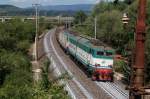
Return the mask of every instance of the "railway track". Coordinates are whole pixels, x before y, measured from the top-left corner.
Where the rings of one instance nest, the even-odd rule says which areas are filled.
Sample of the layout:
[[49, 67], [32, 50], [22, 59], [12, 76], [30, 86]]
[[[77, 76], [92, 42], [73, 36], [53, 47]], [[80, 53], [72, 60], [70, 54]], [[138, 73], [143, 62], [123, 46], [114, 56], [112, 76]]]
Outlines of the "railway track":
[[95, 82], [97, 85], [104, 89], [104, 91], [108, 94], [114, 99], [129, 99], [129, 95], [127, 91], [126, 91], [121, 88], [119, 88], [121, 87], [115, 84], [116, 83], [104, 82]]
[[[64, 65], [64, 63], [56, 51], [55, 51], [53, 43], [51, 34], [55, 31], [53, 30], [49, 31], [45, 36], [44, 41], [45, 52], [47, 53], [47, 56], [52, 62], [51, 64], [52, 64], [55, 69], [56, 70], [54, 70], [57, 76], [58, 76], [65, 72], [65, 70], [64, 66], [60, 66], [63, 65]], [[88, 93], [86, 91], [80, 84], [79, 82], [78, 82], [74, 79], [70, 80], [67, 82], [65, 89], [66, 87], [66, 91], [67, 89], [71, 95], [73, 99], [90, 99], [90, 97]], [[72, 75], [71, 72], [70, 72], [67, 70], [68, 71], [70, 75]], [[53, 57], [53, 61], [52, 61], [52, 57]], [[55, 63], [54, 61], [55, 59]]]
[[74, 99], [128, 99], [128, 92], [125, 91], [119, 86], [114, 83], [104, 82], [95, 82], [91, 81], [91, 79], [87, 77], [83, 71], [77, 66], [76, 65], [63, 51], [60, 47], [56, 39], [55, 34], [55, 30], [53, 29], [46, 34], [44, 39], [44, 43], [46, 51], [48, 54], [47, 56], [52, 56], [54, 57], [54, 61], [56, 61], [56, 66], [58, 70], [56, 71], [62, 72], [62, 73], [66, 71], [73, 77], [67, 84], [68, 89], [69, 89], [72, 94]]

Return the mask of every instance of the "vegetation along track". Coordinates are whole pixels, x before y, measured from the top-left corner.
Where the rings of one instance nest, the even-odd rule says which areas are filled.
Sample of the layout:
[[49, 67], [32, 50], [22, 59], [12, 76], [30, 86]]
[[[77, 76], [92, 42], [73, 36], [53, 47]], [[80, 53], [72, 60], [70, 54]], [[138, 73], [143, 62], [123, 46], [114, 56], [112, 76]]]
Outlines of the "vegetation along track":
[[[72, 83], [75, 83], [81, 91], [86, 98], [95, 99], [112, 99], [110, 98], [117, 99], [128, 99], [128, 93], [125, 92], [121, 87], [116, 85], [115, 83], [101, 82], [95, 82], [91, 81], [91, 79], [87, 77], [85, 73], [71, 60], [70, 59], [63, 51], [60, 47], [56, 39], [55, 31], [51, 32], [49, 32], [47, 36], [49, 36], [48, 39], [50, 39], [49, 44], [51, 41], [51, 46], [53, 46], [52, 50], [55, 50], [55, 53], [57, 53], [57, 59], [59, 55], [59, 59], [58, 59], [59, 61], [61, 57], [61, 62], [59, 63], [61, 63], [63, 67], [59, 67], [62, 68], [63, 68], [69, 72], [69, 74], [73, 75], [73, 80], [74, 82]], [[59, 69], [61, 70], [63, 69]]]

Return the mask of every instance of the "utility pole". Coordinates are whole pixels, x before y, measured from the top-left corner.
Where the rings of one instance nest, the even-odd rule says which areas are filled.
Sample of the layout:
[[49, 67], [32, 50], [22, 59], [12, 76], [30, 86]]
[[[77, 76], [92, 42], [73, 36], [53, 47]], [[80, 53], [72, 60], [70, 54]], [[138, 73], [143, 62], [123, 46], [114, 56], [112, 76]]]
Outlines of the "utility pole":
[[65, 27], [67, 30], [67, 21], [65, 21]]
[[68, 29], [68, 20], [65, 21], [66, 29]]
[[97, 18], [96, 16], [94, 20], [95, 26], [94, 24], [95, 28], [95, 40], [97, 37]]
[[145, 23], [146, 9], [146, 0], [139, 0], [138, 13], [136, 28], [136, 37], [135, 41], [136, 39], [135, 55], [135, 60], [133, 65], [132, 68], [133, 71], [132, 72], [131, 79], [132, 77], [130, 84], [130, 97], [128, 98], [133, 99], [142, 99], [142, 95], [147, 94], [145, 93], [144, 80], [144, 73], [145, 53], [144, 54], [145, 46], [145, 35], [146, 35], [145, 31], [146, 27]]
[[39, 26], [39, 11], [38, 10], [39, 4], [33, 4], [34, 8], [35, 6], [35, 10], [36, 14], [35, 12], [36, 16], [36, 29], [35, 42], [35, 61], [39, 60], [38, 59], [38, 43], [37, 45], [38, 41], [38, 32], [39, 28], [38, 30]]

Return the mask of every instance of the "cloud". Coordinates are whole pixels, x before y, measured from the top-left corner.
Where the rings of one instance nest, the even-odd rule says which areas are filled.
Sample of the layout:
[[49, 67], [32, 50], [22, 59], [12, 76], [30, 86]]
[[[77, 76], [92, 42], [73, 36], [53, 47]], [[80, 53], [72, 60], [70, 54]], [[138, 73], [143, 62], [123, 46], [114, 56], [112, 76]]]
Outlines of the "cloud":
[[9, 0], [13, 3], [41, 3], [44, 2], [42, 3], [54, 1], [52, 0]]
[[11, 0], [11, 2], [18, 3], [27, 2], [29, 0]]
[[98, 3], [102, 0], [96, 0], [95, 4], [96, 3]]
[[4, 2], [8, 1], [10, 5], [11, 4], [21, 7], [25, 7], [30, 6], [33, 4], [37, 3], [43, 5], [60, 5], [65, 4], [63, 5], [72, 4], [90, 4], [88, 3], [95, 4], [97, 3], [101, 0], [7, 0]]

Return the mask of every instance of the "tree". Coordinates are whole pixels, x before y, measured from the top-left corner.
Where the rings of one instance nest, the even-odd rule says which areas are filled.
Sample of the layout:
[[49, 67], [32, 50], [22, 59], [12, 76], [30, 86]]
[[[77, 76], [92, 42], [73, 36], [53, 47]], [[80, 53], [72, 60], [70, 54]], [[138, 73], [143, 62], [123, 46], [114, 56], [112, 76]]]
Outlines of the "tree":
[[77, 24], [78, 24], [82, 25], [85, 20], [86, 20], [87, 16], [84, 12], [80, 10], [80, 11], [77, 12], [74, 17], [75, 18], [74, 23]]
[[[50, 82], [48, 78], [48, 69], [49, 63], [43, 70], [43, 79], [41, 83], [41, 86], [33, 86], [31, 66], [31, 61], [28, 54], [28, 50], [30, 46], [34, 39], [35, 33], [35, 27], [33, 23], [31, 22], [22, 22], [18, 19], [16, 19], [9, 22], [1, 23], [0, 24], [0, 99], [48, 99], [51, 95], [53, 99], [67, 99], [68, 97], [67, 93], [63, 90], [64, 86], [57, 83]], [[43, 23], [42, 29], [47, 27], [52, 28], [48, 26], [50, 24], [45, 24]]]
[[[50, 99], [48, 98], [53, 99], [70, 99], [66, 91], [64, 91], [64, 85], [60, 85], [59, 82], [59, 81], [64, 79], [66, 78], [67, 80], [67, 76], [66, 74], [62, 75], [61, 76], [57, 78], [52, 76], [51, 73], [53, 73], [49, 71], [50, 62], [47, 58], [46, 61], [45, 60], [42, 68], [41, 67], [42, 71], [42, 74], [41, 72], [42, 79], [38, 82], [37, 83], [34, 88], [33, 91], [34, 89], [33, 99]], [[51, 79], [49, 79], [49, 75], [51, 75]]]
[[125, 3], [129, 5], [130, 5], [136, 0], [124, 0]]
[[119, 0], [114, 0], [113, 2], [114, 4], [118, 4]]
[[1, 23], [0, 24], [0, 98], [3, 99], [30, 99], [32, 96], [32, 77], [30, 60], [28, 58], [27, 52], [26, 52], [29, 47], [29, 42], [32, 42], [33, 40], [33, 26], [32, 22], [31, 24], [21, 22], [19, 19], [16, 19], [9, 22]]

